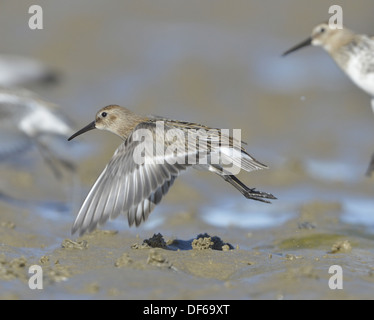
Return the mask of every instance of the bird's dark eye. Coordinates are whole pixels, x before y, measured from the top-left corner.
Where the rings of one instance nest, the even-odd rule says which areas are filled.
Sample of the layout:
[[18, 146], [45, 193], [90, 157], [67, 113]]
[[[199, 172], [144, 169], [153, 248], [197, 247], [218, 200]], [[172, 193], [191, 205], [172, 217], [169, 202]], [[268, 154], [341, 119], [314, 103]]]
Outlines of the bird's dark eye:
[[327, 30], [325, 28], [321, 28], [320, 31], [322, 33], [323, 33]]
[[101, 115], [102, 117], [106, 117], [107, 115], [107, 113], [106, 112], [102, 112]]

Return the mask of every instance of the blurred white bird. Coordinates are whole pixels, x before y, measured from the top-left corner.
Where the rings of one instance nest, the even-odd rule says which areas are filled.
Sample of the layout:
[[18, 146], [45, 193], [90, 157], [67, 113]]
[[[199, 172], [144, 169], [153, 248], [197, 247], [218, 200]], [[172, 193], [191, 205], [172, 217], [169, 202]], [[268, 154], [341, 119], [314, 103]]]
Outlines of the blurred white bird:
[[44, 83], [55, 82], [58, 80], [58, 76], [56, 72], [46, 65], [39, 61], [34, 59], [16, 55], [12, 55], [0, 54], [0, 86], [7, 87], [20, 87], [29, 85], [31, 83]]
[[0, 160], [8, 159], [36, 146], [43, 158], [50, 167], [57, 178], [61, 177], [61, 172], [59, 168], [61, 166], [70, 170], [74, 170], [74, 165], [69, 161], [64, 159], [50, 147], [54, 145], [50, 139], [59, 138], [67, 139], [74, 132], [68, 120], [62, 114], [58, 113], [56, 106], [40, 99], [37, 95], [30, 91], [23, 89], [18, 89], [0, 88]]

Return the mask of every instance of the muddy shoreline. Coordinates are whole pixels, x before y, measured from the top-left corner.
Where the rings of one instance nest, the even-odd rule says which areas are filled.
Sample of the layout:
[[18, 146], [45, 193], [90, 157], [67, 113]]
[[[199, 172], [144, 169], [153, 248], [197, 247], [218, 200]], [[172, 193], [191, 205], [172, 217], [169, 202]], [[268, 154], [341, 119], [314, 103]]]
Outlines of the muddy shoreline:
[[[371, 299], [374, 281], [373, 254], [370, 247], [374, 236], [369, 236], [360, 228], [355, 229], [339, 222], [339, 209], [336, 204], [315, 202], [302, 208], [300, 216], [287, 222], [282, 226], [264, 231], [246, 232], [242, 230], [215, 230], [215, 235], [224, 234], [221, 238], [230, 243], [230, 250], [212, 250], [213, 241], [206, 235], [197, 240], [157, 235], [151, 241], [133, 233], [111, 230], [98, 230], [77, 239], [66, 238], [59, 243], [52, 244], [49, 238], [23, 232], [29, 218], [27, 212], [15, 214], [11, 209], [1, 206], [2, 217], [0, 222], [2, 250], [0, 264], [1, 299], [77, 298], [88, 299], [205, 299], [289, 299]], [[43, 268], [44, 290], [32, 290], [28, 288], [28, 267], [35, 264]], [[332, 265], [341, 265], [344, 271], [344, 290], [330, 290], [328, 284], [331, 275], [327, 272]], [[183, 230], [204, 229], [195, 222], [184, 225]], [[178, 234], [182, 227], [166, 228], [167, 234]]]

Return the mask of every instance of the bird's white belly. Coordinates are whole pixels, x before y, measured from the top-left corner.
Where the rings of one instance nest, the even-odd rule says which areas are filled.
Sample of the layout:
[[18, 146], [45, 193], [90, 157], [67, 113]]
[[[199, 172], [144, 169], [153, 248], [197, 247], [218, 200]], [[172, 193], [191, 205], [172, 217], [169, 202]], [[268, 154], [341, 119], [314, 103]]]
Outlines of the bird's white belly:
[[360, 59], [356, 58], [351, 58], [347, 68], [346, 72], [355, 84], [360, 88], [373, 97], [374, 97], [374, 72], [367, 73], [363, 72], [362, 73], [362, 69]]

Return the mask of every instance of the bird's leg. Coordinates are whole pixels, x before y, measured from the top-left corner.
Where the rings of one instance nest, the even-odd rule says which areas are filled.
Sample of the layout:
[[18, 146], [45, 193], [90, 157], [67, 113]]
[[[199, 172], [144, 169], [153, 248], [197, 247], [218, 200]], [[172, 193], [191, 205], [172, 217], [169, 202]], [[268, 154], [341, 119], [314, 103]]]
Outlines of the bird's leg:
[[[367, 177], [371, 177], [372, 174], [374, 170], [374, 154], [373, 154], [367, 170], [366, 175]], [[374, 113], [374, 98], [372, 98], [371, 103], [372, 109]]]
[[42, 157], [47, 164], [51, 169], [53, 173], [57, 179], [61, 179], [62, 175], [60, 171], [57, 167], [55, 163], [54, 164], [55, 159], [54, 158], [46, 146], [42, 143], [38, 141], [37, 142], [36, 144], [39, 150]]
[[267, 203], [271, 203], [268, 201], [261, 198], [270, 199], [278, 199], [271, 194], [255, 190], [255, 188], [249, 188], [237, 178], [233, 175], [222, 175], [221, 177], [232, 185], [246, 197], [246, 198], [255, 200]]
[[64, 168], [74, 173], [76, 168], [75, 169], [75, 165], [71, 162], [64, 159], [60, 159], [52, 154], [47, 145], [38, 139], [36, 139], [37, 143], [36, 144], [39, 150], [42, 157], [47, 164], [51, 169], [53, 173], [57, 179], [61, 179], [62, 177], [62, 173], [60, 169], [59, 170], [58, 165], [60, 165]]
[[62, 166], [72, 172], [75, 172], [76, 168], [76, 166], [71, 162], [67, 160], [63, 159], [56, 159]]
[[368, 168], [366, 174], [367, 177], [371, 177], [372, 174], [374, 170], [374, 154], [373, 154]]

